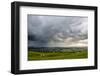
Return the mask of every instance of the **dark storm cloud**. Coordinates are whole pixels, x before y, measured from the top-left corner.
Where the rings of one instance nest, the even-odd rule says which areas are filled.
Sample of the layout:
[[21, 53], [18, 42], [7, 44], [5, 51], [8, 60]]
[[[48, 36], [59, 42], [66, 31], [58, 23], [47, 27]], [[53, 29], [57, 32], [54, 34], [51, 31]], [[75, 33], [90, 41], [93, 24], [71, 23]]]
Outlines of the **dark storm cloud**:
[[29, 47], [50, 47], [51, 45], [54, 46], [57, 44], [55, 43], [60, 44], [57, 46], [60, 46], [61, 43], [61, 45], [63, 44], [67, 46], [70, 44], [72, 44], [80, 42], [80, 39], [82, 44], [82, 40], [86, 40], [88, 37], [87, 33], [88, 29], [87, 31], [88, 27], [87, 29], [88, 25], [88, 19], [87, 17], [69, 16], [63, 17], [65, 16], [61, 17], [63, 16], [42, 16], [28, 15], [28, 43]]

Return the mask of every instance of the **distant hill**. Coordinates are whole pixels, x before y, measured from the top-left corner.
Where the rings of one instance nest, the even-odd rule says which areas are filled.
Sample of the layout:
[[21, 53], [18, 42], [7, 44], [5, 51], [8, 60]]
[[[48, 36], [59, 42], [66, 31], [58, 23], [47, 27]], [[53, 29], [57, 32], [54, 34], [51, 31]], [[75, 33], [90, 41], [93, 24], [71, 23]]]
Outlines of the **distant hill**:
[[33, 47], [35, 48], [31, 47], [27, 49], [29, 50], [27, 51], [31, 51], [42, 52], [57, 52], [60, 51], [58, 52], [71, 51], [81, 51], [88, 50], [88, 48], [86, 47]]

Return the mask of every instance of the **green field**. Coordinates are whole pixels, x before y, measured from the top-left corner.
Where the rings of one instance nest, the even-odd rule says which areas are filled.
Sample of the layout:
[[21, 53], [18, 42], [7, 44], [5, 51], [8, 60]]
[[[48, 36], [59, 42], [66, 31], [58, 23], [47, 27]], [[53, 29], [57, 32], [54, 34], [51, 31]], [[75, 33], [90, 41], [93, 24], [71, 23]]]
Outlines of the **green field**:
[[40, 52], [28, 51], [28, 59], [29, 61], [34, 60], [51, 60], [64, 59], [81, 59], [88, 58], [88, 54], [87, 50], [83, 50], [85, 51], [72, 51], [58, 52]]

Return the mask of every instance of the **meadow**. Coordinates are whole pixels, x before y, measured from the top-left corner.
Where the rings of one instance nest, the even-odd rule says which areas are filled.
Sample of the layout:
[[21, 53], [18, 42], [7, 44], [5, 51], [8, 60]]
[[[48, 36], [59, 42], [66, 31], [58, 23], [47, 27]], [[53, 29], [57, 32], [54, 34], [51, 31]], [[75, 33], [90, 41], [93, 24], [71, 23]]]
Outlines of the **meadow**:
[[68, 51], [68, 49], [64, 49], [64, 51], [44, 51], [46, 52], [42, 51], [38, 51], [30, 50], [28, 52], [28, 59], [29, 61], [34, 60], [52, 60], [65, 59], [81, 59], [88, 58], [88, 51], [85, 49], [82, 50], [78, 49], [77, 51], [73, 50], [75, 51], [72, 50]]

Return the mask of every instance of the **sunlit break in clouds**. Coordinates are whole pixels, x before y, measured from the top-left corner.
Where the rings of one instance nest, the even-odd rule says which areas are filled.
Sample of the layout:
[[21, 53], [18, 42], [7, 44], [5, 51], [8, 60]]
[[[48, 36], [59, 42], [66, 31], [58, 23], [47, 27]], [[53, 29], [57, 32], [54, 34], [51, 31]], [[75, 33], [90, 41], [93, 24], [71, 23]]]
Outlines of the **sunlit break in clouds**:
[[40, 15], [42, 16], [38, 15], [29, 15], [27, 16], [28, 20], [28, 47], [87, 47], [88, 43], [88, 17], [84, 16], [86, 17], [82, 16], [44, 16]]

